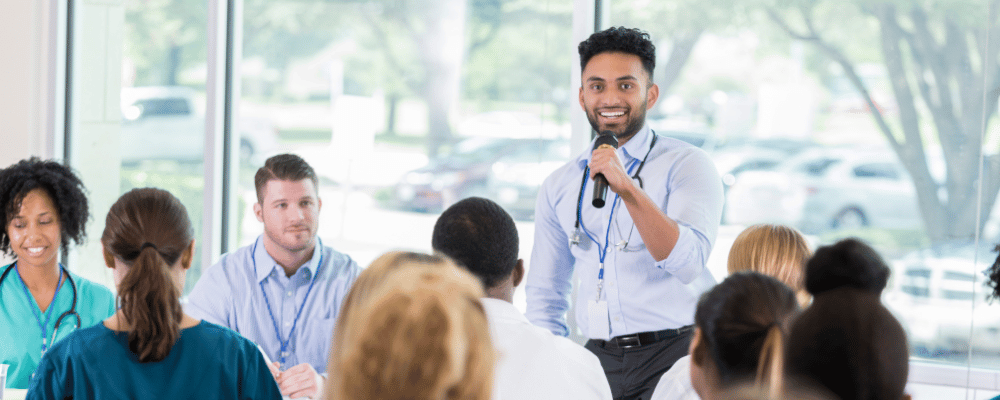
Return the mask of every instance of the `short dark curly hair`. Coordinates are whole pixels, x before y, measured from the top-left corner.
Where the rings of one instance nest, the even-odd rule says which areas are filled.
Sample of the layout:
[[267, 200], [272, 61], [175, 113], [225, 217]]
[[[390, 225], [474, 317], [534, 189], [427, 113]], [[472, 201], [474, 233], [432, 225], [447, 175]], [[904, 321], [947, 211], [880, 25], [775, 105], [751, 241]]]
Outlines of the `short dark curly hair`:
[[451, 258], [478, 277], [487, 289], [494, 287], [513, 272], [518, 260], [519, 250], [519, 241], [516, 226], [511, 216], [499, 205], [488, 199], [476, 197], [470, 197], [456, 203], [443, 212], [435, 224], [432, 236], [432, 249]]
[[82, 244], [86, 236], [85, 227], [90, 217], [85, 187], [80, 179], [70, 168], [52, 160], [41, 160], [35, 156], [26, 160], [22, 160], [0, 171], [0, 206], [3, 210], [0, 216], [4, 228], [0, 232], [0, 252], [9, 255], [13, 255], [7, 228], [13, 218], [20, 210], [21, 204], [25, 196], [34, 189], [43, 189], [52, 200], [57, 210], [61, 232], [61, 249], [67, 252], [70, 239], [77, 244]]
[[581, 70], [585, 69], [589, 61], [596, 55], [607, 52], [620, 52], [634, 55], [639, 57], [651, 81], [655, 65], [655, 47], [651, 40], [649, 34], [636, 28], [614, 27], [594, 33], [587, 39], [581, 42], [578, 47], [581, 64]]
[[987, 295], [988, 298], [992, 298], [994, 300], [1000, 300], [1000, 243], [994, 248], [994, 252], [998, 252], [998, 256], [992, 265], [985, 272], [989, 280], [986, 285], [991, 288], [992, 292]]

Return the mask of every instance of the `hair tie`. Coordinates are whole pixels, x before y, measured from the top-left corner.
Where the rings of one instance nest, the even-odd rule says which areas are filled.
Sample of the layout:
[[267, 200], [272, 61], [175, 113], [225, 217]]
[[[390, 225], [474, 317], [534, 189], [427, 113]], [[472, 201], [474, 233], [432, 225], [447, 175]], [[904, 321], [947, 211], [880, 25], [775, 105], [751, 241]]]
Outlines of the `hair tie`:
[[150, 247], [151, 247], [155, 250], [158, 251], [157, 247], [153, 244], [149, 242], [144, 242], [140, 248], [140, 252], [142, 252], [145, 248]]

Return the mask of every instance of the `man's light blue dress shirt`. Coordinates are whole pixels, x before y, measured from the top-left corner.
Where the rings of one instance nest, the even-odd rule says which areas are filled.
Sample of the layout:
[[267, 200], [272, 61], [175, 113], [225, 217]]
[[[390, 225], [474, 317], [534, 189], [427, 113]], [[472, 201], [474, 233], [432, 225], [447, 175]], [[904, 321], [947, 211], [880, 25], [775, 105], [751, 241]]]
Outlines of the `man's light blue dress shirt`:
[[[318, 373], [324, 373], [336, 319], [343, 300], [360, 271], [358, 265], [348, 256], [318, 242], [312, 258], [289, 277], [267, 252], [261, 235], [255, 243], [222, 256], [220, 261], [204, 272], [190, 294], [184, 310], [191, 316], [232, 329], [259, 345], [265, 350], [272, 361], [281, 361], [280, 344], [271, 315], [280, 327], [282, 341], [290, 339], [283, 369], [303, 363], [310, 363]], [[313, 279], [316, 283], [306, 299], [306, 294]], [[267, 291], [267, 303], [261, 288]], [[301, 316], [295, 321], [301, 307]], [[320, 269], [320, 257], [323, 264]]]
[[[576, 320], [584, 336], [591, 338], [604, 336], [589, 330], [587, 301], [596, 299], [599, 267], [599, 247], [584, 232], [584, 228], [603, 248], [606, 232], [609, 238], [601, 300], [607, 300], [611, 337], [680, 327], [692, 324], [698, 296], [716, 283], [705, 265], [718, 231], [724, 198], [721, 179], [710, 157], [701, 149], [676, 139], [660, 136], [650, 151], [652, 133], [646, 125], [636, 135], [617, 151], [626, 169], [634, 173], [642, 159], [650, 153], [641, 173], [645, 193], [679, 226], [680, 233], [676, 245], [666, 259], [657, 262], [648, 251], [625, 206], [620, 199], [612, 206], [615, 195], [609, 190], [606, 206], [600, 209], [592, 207], [593, 180], [587, 179], [584, 191], [579, 245], [571, 245], [582, 178], [592, 151], [588, 150], [550, 175], [543, 183], [536, 202], [535, 240], [526, 283], [527, 317], [533, 323], [565, 337], [569, 333], [565, 317], [570, 304], [571, 278], [576, 270], [580, 285], [576, 301]], [[627, 239], [628, 244], [623, 251], [615, 246]]]

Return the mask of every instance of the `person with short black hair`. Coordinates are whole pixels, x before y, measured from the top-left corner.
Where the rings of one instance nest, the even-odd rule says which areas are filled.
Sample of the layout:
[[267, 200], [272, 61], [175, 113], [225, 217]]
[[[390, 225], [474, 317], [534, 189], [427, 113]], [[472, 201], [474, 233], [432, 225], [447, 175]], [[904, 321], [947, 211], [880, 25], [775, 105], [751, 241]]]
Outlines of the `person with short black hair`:
[[76, 332], [57, 344], [45, 355], [28, 392], [27, 399], [133, 399], [156, 398], [266, 399], [279, 399], [280, 394], [263, 357], [255, 344], [231, 330], [190, 316], [183, 312], [180, 299], [187, 271], [191, 266], [195, 249], [194, 231], [186, 209], [177, 198], [165, 190], [154, 188], [139, 188], [125, 193], [112, 206], [107, 216], [101, 241], [106, 265], [112, 269], [118, 292], [119, 310], [100, 324]]
[[842, 400], [909, 399], [904, 392], [907, 380], [909, 357], [906, 334], [900, 323], [880, 302], [880, 295], [886, 284], [889, 274], [889, 268], [875, 250], [858, 239], [846, 239], [832, 245], [819, 248], [806, 266], [806, 288], [813, 296], [813, 302], [793, 323], [789, 333], [786, 368], [789, 378], [810, 385], [824, 387]]
[[302, 397], [317, 398], [322, 391], [331, 335], [344, 297], [360, 271], [358, 264], [348, 256], [324, 245], [317, 235], [319, 213], [322, 205], [318, 192], [318, 180], [313, 168], [299, 156], [292, 154], [281, 154], [269, 158], [257, 172], [255, 178], [258, 202], [253, 206], [256, 217], [264, 225], [264, 232], [254, 243], [224, 255], [215, 265], [205, 270], [190, 294], [186, 311], [194, 317], [231, 328], [260, 345], [273, 361], [272, 370], [283, 394], [295, 398]]
[[[677, 139], [657, 135], [646, 123], [646, 112], [658, 102], [659, 88], [652, 80], [655, 63], [655, 46], [647, 33], [637, 29], [615, 27], [593, 34], [578, 46], [582, 69], [579, 102], [600, 141], [617, 141], [617, 150], [609, 144], [594, 146], [551, 174], [542, 184], [536, 202], [535, 240], [526, 285], [528, 320], [561, 336], [570, 334], [566, 319], [574, 274], [579, 280], [575, 302], [575, 319], [587, 341], [586, 347], [598, 356], [607, 375], [614, 398], [648, 399], [662, 374], [686, 353], [691, 336], [695, 304], [699, 295], [716, 283], [705, 265], [717, 235], [721, 218], [723, 195], [721, 180], [712, 160], [702, 149]], [[608, 183], [605, 202], [591, 202], [597, 174]]]
[[512, 304], [514, 292], [524, 276], [524, 261], [518, 258], [519, 244], [518, 232], [511, 216], [499, 205], [488, 199], [472, 197], [457, 202], [444, 211], [436, 222], [432, 237], [432, 246], [435, 252], [450, 257], [482, 281], [486, 296], [482, 299], [494, 344], [500, 353], [493, 390], [495, 399], [611, 399], [611, 393], [599, 361], [596, 357], [578, 344], [533, 325]]
[[59, 262], [60, 251], [67, 251], [71, 242], [81, 244], [86, 237], [85, 226], [90, 216], [84, 185], [71, 169], [57, 162], [32, 157], [0, 170], [0, 220], [3, 228], [0, 232], [0, 252], [13, 257], [15, 261], [0, 271], [0, 363], [8, 365], [6, 388], [26, 389], [45, 351], [72, 332], [95, 325], [114, 313], [115, 303], [111, 291], [72, 272]]

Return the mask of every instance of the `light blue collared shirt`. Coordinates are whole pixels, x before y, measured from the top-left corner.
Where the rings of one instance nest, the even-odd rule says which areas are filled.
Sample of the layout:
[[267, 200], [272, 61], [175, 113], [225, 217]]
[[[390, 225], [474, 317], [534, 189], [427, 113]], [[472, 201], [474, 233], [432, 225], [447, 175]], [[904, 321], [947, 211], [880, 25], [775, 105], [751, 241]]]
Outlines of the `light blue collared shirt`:
[[[587, 301], [596, 299], [599, 267], [599, 247], [584, 232], [584, 228], [603, 248], [612, 210], [616, 213], [611, 221], [601, 300], [607, 300], [611, 337], [636, 333], [682, 327], [693, 323], [694, 312], [699, 296], [715, 284], [715, 280], [705, 266], [720, 224], [723, 201], [723, 191], [720, 177], [711, 159], [703, 150], [676, 139], [660, 136], [650, 151], [652, 136], [649, 126], [645, 126], [617, 152], [632, 175], [647, 152], [651, 151], [641, 173], [645, 193], [679, 226], [679, 238], [667, 259], [657, 262], [647, 250], [624, 204], [619, 200], [611, 207], [615, 194], [609, 190], [606, 206], [598, 210], [591, 205], [593, 182], [587, 179], [583, 203], [579, 245], [571, 245], [582, 178], [592, 151], [588, 150], [550, 175], [542, 185], [536, 203], [535, 239], [526, 285], [527, 317], [533, 323], [565, 337], [569, 333], [565, 318], [571, 291], [571, 278], [576, 270], [580, 285], [576, 301], [576, 320], [584, 336], [592, 338], [604, 336], [589, 330]], [[624, 240], [629, 242], [624, 252], [615, 247]]]
[[[285, 272], [265, 250], [261, 235], [254, 244], [223, 255], [220, 261], [205, 271], [191, 292], [184, 310], [191, 316], [232, 329], [261, 346], [273, 361], [281, 361], [280, 343], [271, 318], [278, 323], [282, 340], [289, 340], [288, 353], [283, 367], [287, 368], [303, 363], [310, 363], [317, 372], [324, 374], [336, 319], [343, 300], [360, 271], [358, 265], [348, 256], [318, 242], [311, 259], [290, 277], [286, 277]], [[315, 283], [307, 299], [306, 294], [313, 279]], [[301, 316], [294, 322], [301, 307]], [[261, 288], [266, 291], [267, 303]], [[291, 332], [294, 323], [296, 331]]]

